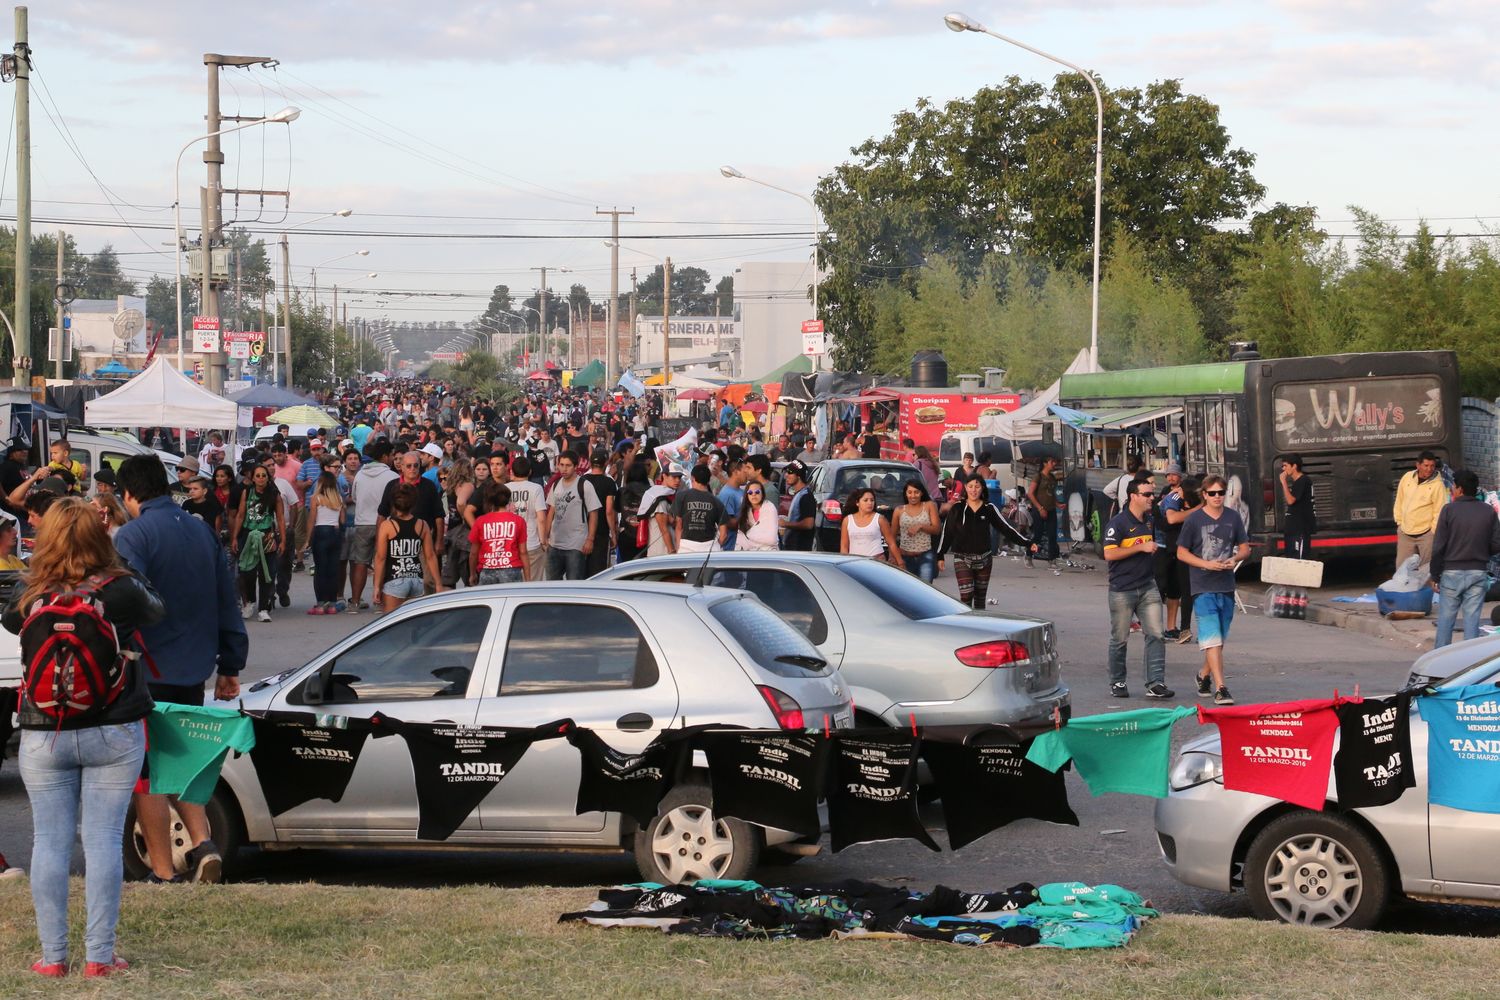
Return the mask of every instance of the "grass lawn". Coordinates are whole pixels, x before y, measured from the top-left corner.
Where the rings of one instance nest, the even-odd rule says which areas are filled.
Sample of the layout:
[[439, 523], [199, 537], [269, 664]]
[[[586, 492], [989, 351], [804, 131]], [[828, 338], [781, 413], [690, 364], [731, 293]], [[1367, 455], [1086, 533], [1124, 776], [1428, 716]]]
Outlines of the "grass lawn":
[[[670, 938], [655, 930], [607, 930], [556, 922], [558, 913], [581, 908], [594, 897], [587, 889], [368, 889], [312, 885], [126, 886], [120, 931], [120, 954], [138, 966], [127, 974], [86, 986], [82, 979], [41, 980], [27, 970], [39, 955], [28, 889], [23, 881], [0, 885], [0, 998], [74, 995], [134, 998], [297, 998], [351, 998], [566, 997], [570, 1000], [620, 996], [683, 998], [764, 996], [862, 1000], [871, 998], [1144, 997], [1184, 1000], [1213, 997], [1364, 998], [1375, 996], [1476, 997], [1495, 995], [1487, 969], [1500, 962], [1500, 941], [1374, 932], [1314, 932], [1244, 920], [1171, 915], [1151, 922], [1126, 950], [1069, 953], [1046, 949], [974, 949], [928, 942], [742, 942]], [[74, 881], [74, 959], [82, 960], [81, 885]]]

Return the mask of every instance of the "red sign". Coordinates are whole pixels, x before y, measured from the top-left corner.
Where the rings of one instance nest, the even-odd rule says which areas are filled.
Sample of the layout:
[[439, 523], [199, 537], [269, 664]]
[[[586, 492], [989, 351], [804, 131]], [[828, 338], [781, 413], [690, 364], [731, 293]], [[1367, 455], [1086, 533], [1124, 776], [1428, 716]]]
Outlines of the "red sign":
[[194, 316], [192, 325], [193, 333], [194, 351], [198, 353], [217, 353], [220, 349], [220, 318], [212, 316]]
[[1021, 406], [1019, 394], [1002, 392], [963, 393], [957, 390], [938, 389], [902, 392], [898, 417], [899, 434], [902, 439], [911, 438], [915, 443], [935, 450], [944, 434], [956, 431], [978, 429], [980, 416], [1014, 411]]
[[460, 352], [433, 352], [430, 356], [433, 361], [457, 361], [463, 358], [464, 354]]
[[801, 328], [801, 332], [805, 334], [821, 334], [825, 332], [823, 320], [808, 320], [802, 322]]
[[224, 331], [223, 336], [224, 341], [228, 343], [242, 342], [247, 343], [253, 343], [264, 338], [264, 333], [256, 331]]

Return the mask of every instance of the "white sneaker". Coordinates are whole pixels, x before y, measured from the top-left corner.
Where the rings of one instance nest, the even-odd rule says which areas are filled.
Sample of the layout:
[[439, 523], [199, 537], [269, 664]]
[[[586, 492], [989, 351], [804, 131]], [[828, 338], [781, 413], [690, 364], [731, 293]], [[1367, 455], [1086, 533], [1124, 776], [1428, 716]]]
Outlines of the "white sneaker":
[[241, 608], [242, 619], [247, 621], [254, 615], [254, 606], [250, 604], [243, 604]]
[[25, 877], [26, 873], [24, 869], [17, 867], [11, 867], [0, 869], [0, 880], [17, 879]]
[[259, 622], [268, 623], [272, 621], [270, 613], [265, 610], [258, 611], [257, 619]]

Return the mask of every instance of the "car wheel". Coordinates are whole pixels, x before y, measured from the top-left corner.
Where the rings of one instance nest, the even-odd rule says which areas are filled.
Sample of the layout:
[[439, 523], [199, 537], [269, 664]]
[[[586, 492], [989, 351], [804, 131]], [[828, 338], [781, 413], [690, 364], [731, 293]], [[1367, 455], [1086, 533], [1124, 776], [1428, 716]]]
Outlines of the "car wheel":
[[737, 819], [717, 817], [712, 810], [712, 793], [705, 784], [690, 783], [676, 786], [662, 799], [656, 817], [635, 835], [634, 854], [639, 872], [644, 879], [665, 884], [673, 884], [707, 878], [746, 879], [759, 863], [763, 842], [762, 832], [756, 827]]
[[1389, 900], [1391, 873], [1384, 856], [1363, 830], [1341, 816], [1303, 811], [1283, 816], [1270, 823], [1252, 842], [1246, 856], [1244, 879], [1255, 913], [1264, 919], [1317, 927], [1371, 928], [1379, 919]]
[[[232, 869], [236, 855], [243, 841], [243, 828], [237, 808], [229, 800], [228, 792], [221, 785], [205, 807], [210, 837], [219, 848], [226, 872]], [[144, 837], [137, 817], [135, 804], [133, 800], [126, 815], [123, 850], [125, 874], [129, 879], [144, 880], [152, 870]], [[174, 802], [169, 804], [171, 849], [174, 872], [181, 874], [187, 870], [187, 855], [192, 846], [188, 833]]]

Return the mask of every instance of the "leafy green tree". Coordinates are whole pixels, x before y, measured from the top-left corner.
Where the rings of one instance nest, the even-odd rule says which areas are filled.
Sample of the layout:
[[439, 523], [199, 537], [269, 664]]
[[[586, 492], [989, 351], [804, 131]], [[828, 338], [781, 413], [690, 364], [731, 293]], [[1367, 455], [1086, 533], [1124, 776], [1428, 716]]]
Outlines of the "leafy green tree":
[[[821, 250], [829, 273], [820, 287], [822, 312], [835, 341], [835, 360], [840, 366], [861, 370], [875, 355], [868, 290], [891, 281], [912, 288], [916, 270], [935, 254], [950, 257], [964, 280], [973, 280], [989, 254], [999, 251], [1045, 262], [1054, 268], [1087, 274], [1092, 258], [1092, 190], [1095, 108], [1087, 83], [1068, 73], [1048, 87], [1015, 78], [939, 108], [926, 100], [895, 116], [891, 133], [854, 147], [852, 159], [821, 180], [815, 197], [827, 224]], [[1264, 193], [1250, 172], [1254, 156], [1233, 145], [1214, 104], [1168, 80], [1142, 87], [1105, 90], [1105, 172], [1103, 191], [1106, 233], [1120, 232], [1136, 238], [1157, 271], [1222, 273], [1223, 259], [1200, 261], [1201, 252], [1220, 241], [1214, 222], [1244, 216]]]
[[734, 278], [731, 273], [722, 277], [715, 287], [717, 298], [717, 316], [729, 316], [733, 315], [734, 291]]
[[[705, 269], [693, 266], [678, 266], [674, 263], [671, 286], [671, 311], [673, 315], [717, 315], [718, 292], [709, 290], [711, 276]], [[663, 266], [658, 264], [637, 283], [637, 310], [640, 315], [660, 315], [662, 306]]]
[[498, 325], [502, 324], [507, 317], [508, 313], [514, 312], [513, 297], [508, 285], [504, 284], [498, 284], [494, 287], [491, 297], [482, 317]]

